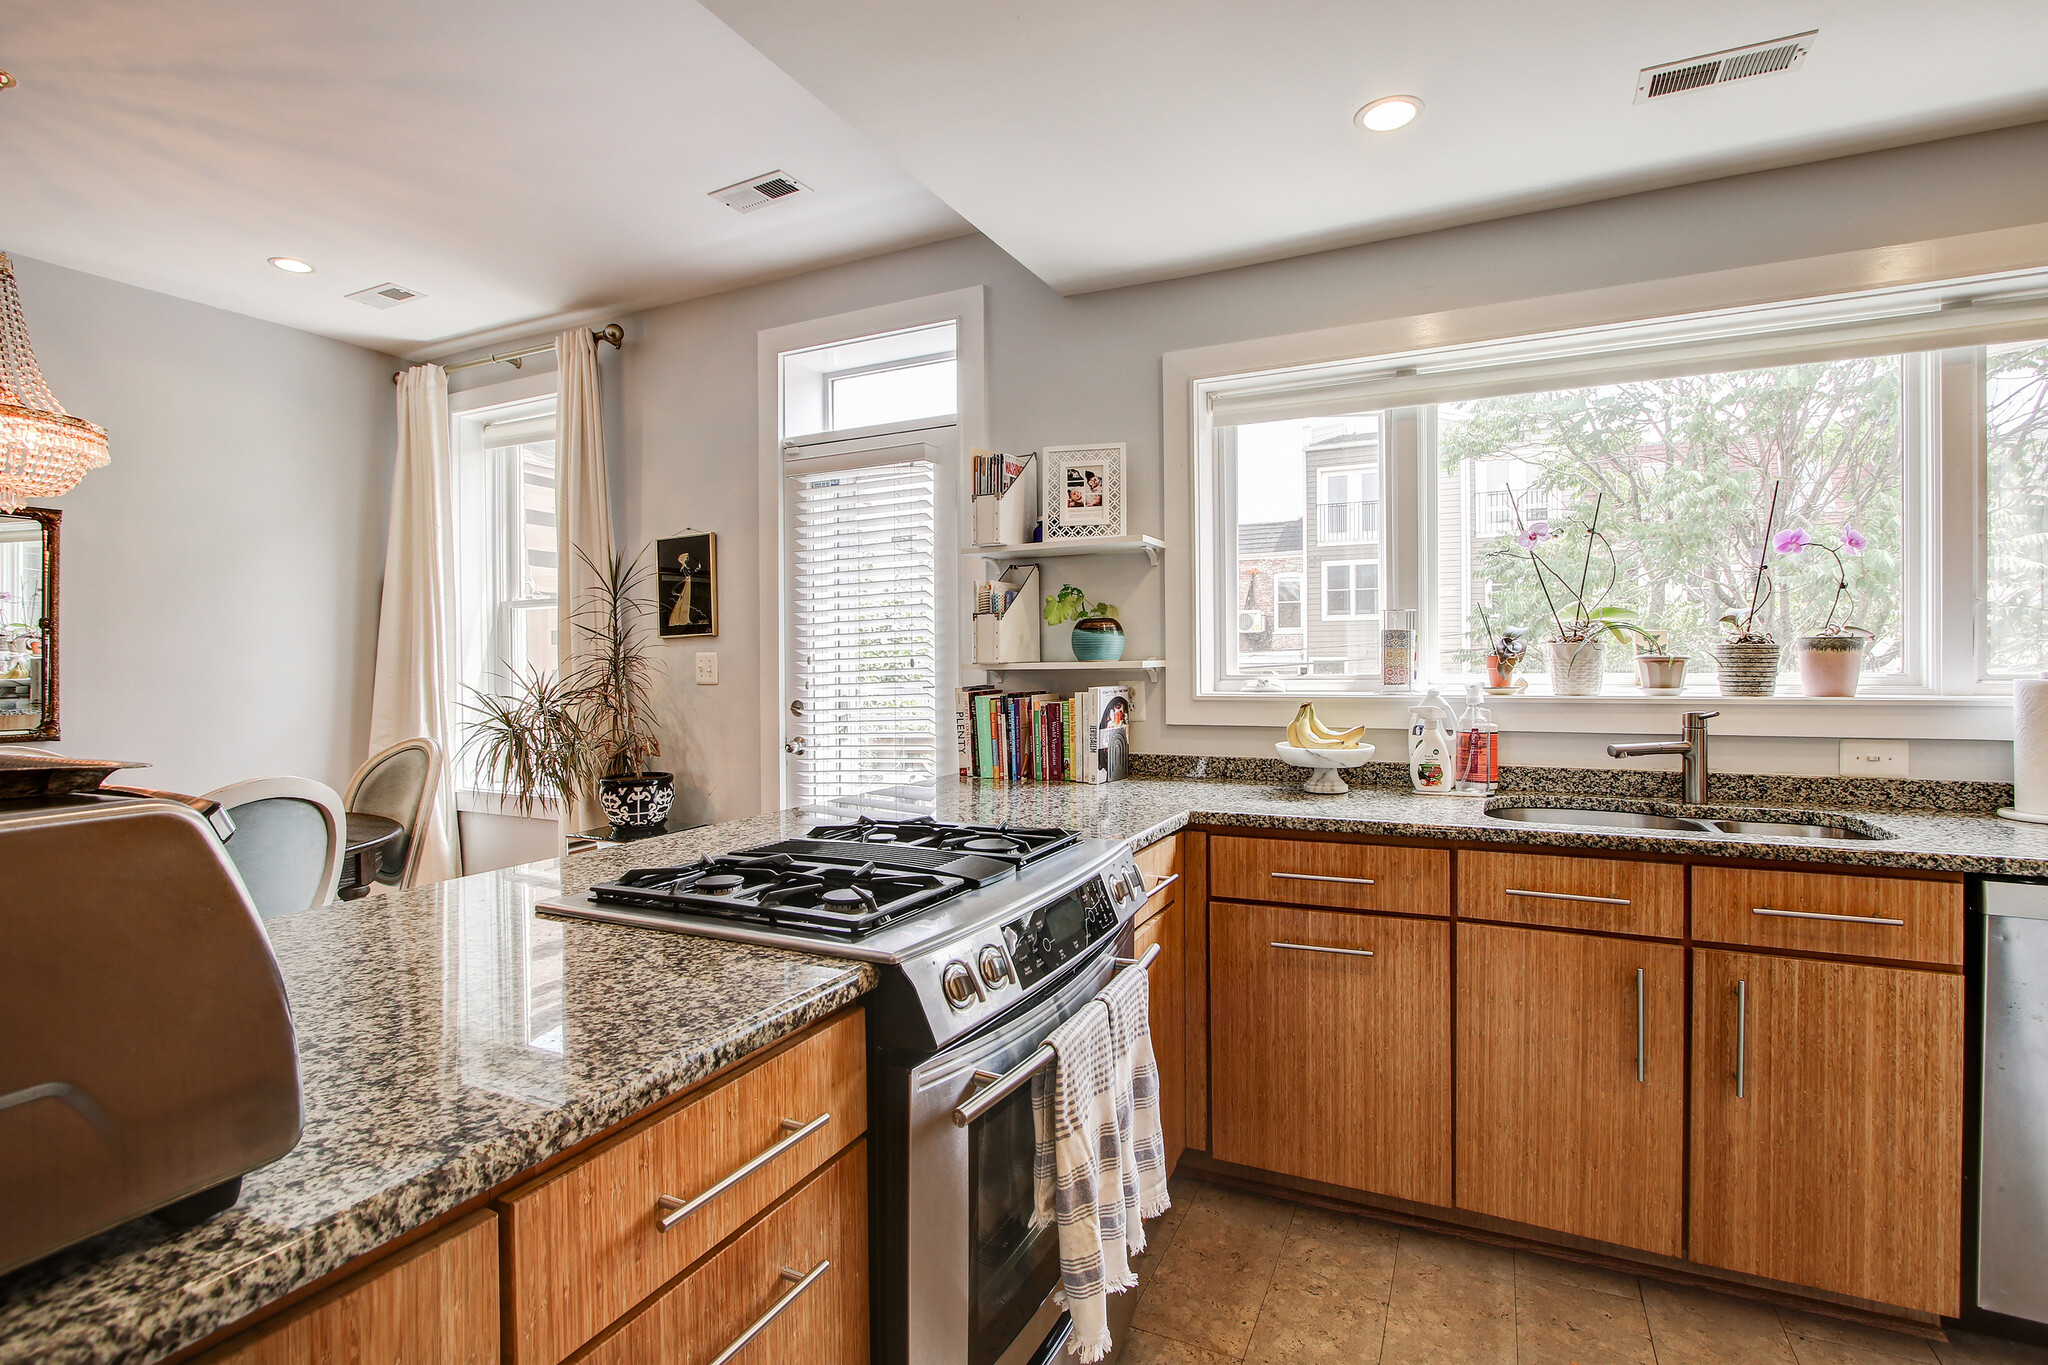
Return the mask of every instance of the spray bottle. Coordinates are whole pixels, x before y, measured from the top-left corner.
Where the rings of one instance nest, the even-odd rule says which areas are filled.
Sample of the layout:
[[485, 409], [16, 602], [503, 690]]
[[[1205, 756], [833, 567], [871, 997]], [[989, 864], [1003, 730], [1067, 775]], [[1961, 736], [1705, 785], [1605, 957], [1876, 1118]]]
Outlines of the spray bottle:
[[1479, 685], [1473, 684], [1467, 689], [1467, 708], [1461, 721], [1457, 738], [1456, 781], [1462, 794], [1489, 795], [1497, 790], [1499, 782], [1499, 728], [1481, 702]]
[[1435, 688], [1430, 688], [1422, 702], [1410, 709], [1408, 748], [1411, 784], [1415, 792], [1423, 794], [1447, 794], [1453, 789], [1455, 778], [1452, 763], [1452, 742], [1450, 736], [1454, 723], [1450, 709]]

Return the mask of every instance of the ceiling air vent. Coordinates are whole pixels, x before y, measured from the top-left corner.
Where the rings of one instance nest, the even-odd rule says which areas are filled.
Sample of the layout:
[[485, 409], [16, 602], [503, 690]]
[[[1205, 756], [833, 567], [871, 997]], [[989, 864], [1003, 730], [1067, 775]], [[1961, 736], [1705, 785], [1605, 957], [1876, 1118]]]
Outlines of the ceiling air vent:
[[344, 295], [345, 297], [375, 308], [386, 309], [422, 296], [419, 292], [389, 282]]
[[711, 197], [742, 213], [751, 212], [769, 203], [805, 191], [809, 188], [783, 172], [776, 171], [753, 177], [730, 186], [711, 192]]
[[1640, 72], [1633, 102], [1638, 104], [1671, 95], [1799, 69], [1817, 35], [1817, 29], [1779, 39], [1645, 68]]

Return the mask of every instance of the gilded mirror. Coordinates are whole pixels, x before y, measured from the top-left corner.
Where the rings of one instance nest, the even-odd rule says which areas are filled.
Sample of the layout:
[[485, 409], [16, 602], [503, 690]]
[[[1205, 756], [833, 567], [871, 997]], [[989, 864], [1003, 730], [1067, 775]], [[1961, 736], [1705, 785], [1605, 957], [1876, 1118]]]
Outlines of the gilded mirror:
[[32, 507], [0, 515], [0, 742], [46, 741], [59, 739], [57, 632], [59, 511]]

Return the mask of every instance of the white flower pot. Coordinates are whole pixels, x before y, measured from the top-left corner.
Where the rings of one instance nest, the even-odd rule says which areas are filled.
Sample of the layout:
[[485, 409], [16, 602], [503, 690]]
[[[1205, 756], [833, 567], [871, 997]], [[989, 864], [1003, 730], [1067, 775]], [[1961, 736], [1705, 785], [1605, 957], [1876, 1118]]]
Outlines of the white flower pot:
[[1601, 694], [1604, 677], [1604, 639], [1597, 636], [1579, 641], [1547, 641], [1553, 694], [1560, 696], [1596, 696]]

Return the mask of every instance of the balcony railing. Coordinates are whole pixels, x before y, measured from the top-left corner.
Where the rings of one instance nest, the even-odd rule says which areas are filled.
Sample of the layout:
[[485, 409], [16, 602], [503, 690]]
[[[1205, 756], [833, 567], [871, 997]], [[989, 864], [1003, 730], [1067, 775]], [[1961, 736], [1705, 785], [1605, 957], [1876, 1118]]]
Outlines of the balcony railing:
[[1317, 506], [1318, 543], [1322, 545], [1340, 545], [1376, 543], [1379, 530], [1379, 501], [1372, 500], [1334, 503], [1322, 503]]
[[[1506, 489], [1479, 493], [1478, 498], [1476, 534], [1485, 537], [1516, 534], [1519, 529], [1515, 513], [1515, 495]], [[1549, 519], [1549, 511], [1541, 495], [1519, 494], [1523, 523]]]

